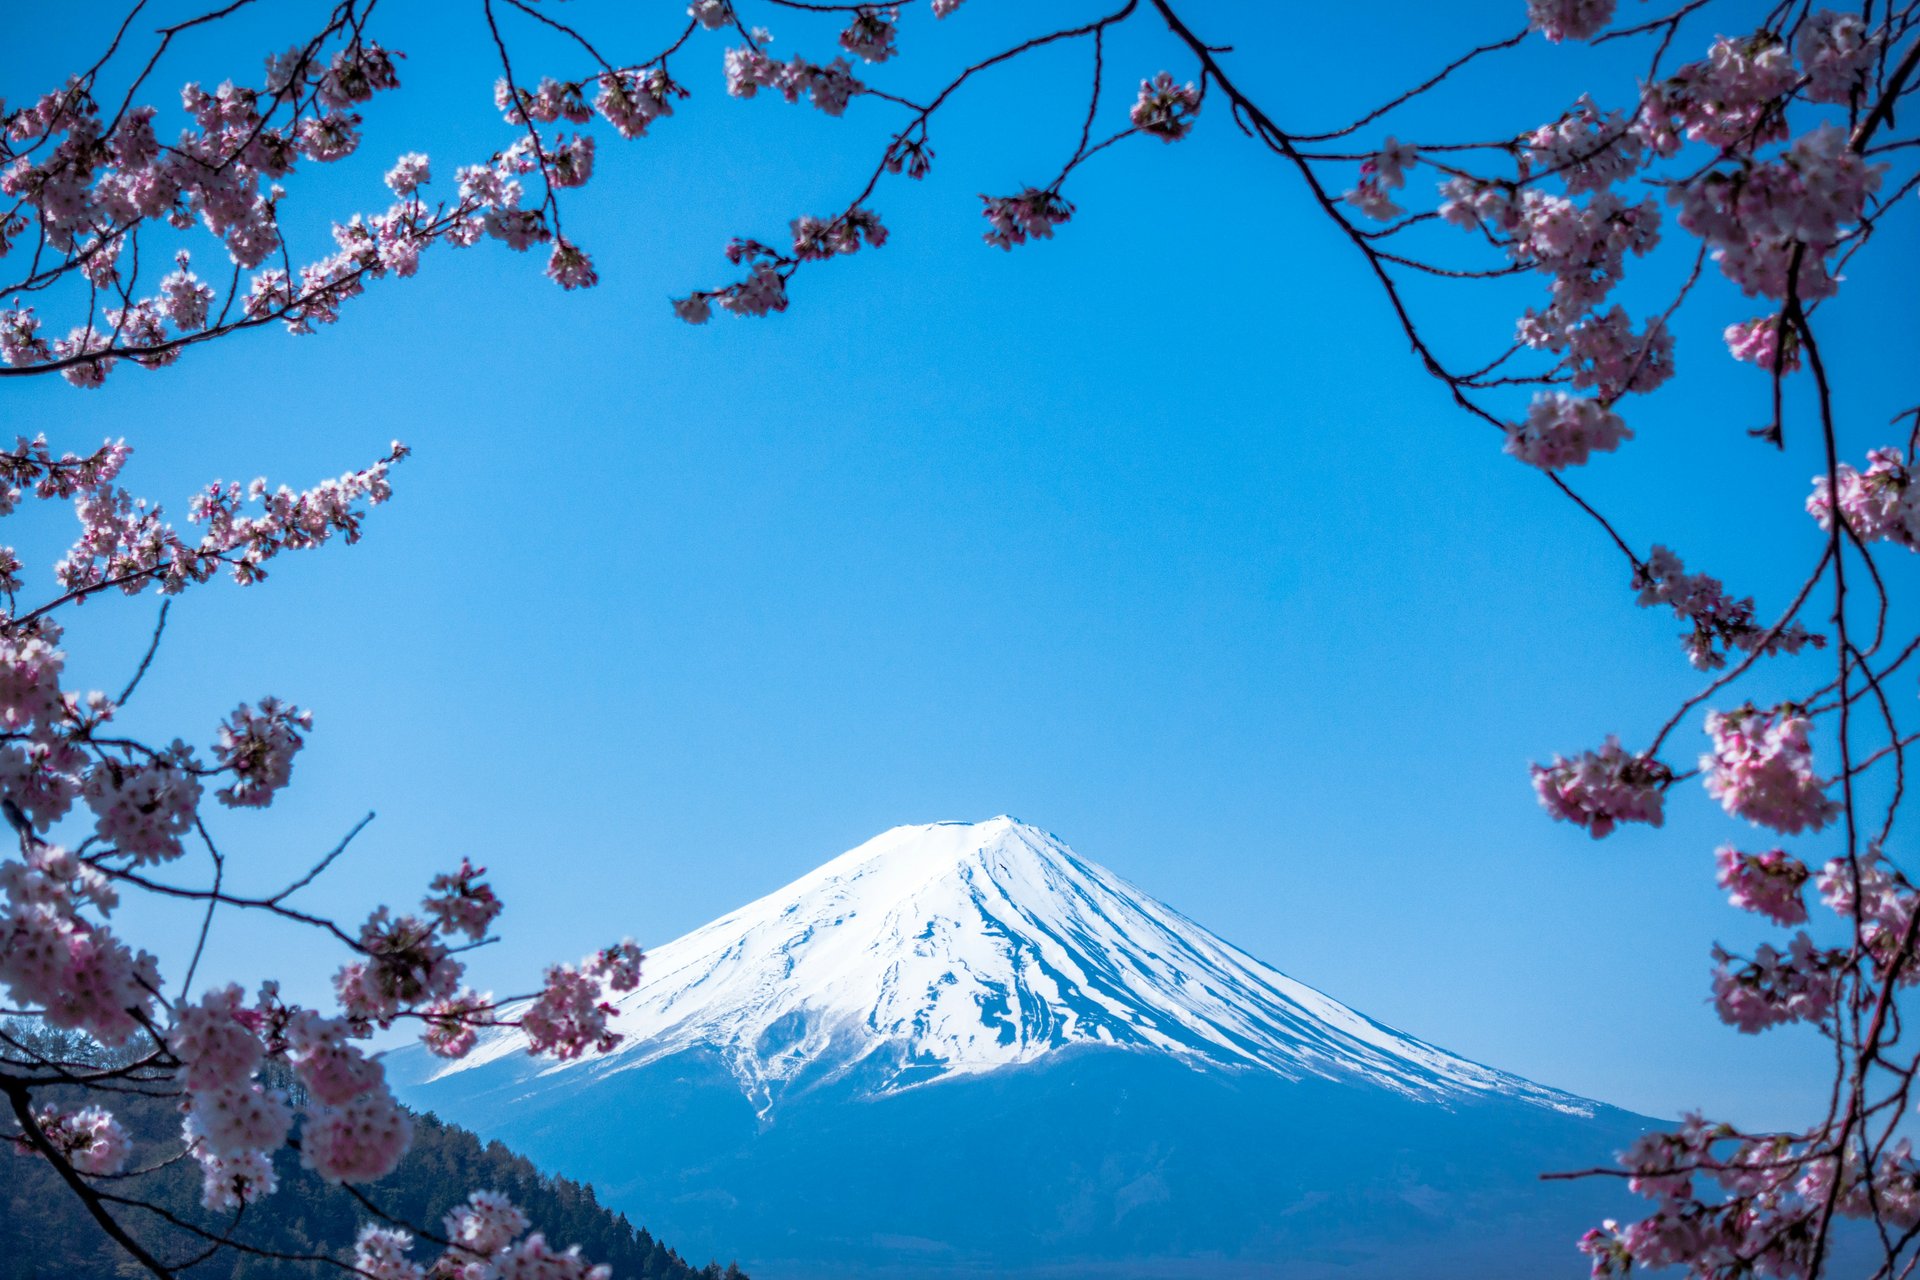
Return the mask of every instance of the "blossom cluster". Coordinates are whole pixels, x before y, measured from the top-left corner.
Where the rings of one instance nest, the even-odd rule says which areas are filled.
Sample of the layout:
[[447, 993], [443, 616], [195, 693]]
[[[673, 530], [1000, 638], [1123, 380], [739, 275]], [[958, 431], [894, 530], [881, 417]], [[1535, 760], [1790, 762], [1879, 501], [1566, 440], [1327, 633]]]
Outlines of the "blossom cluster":
[[584, 1260], [577, 1246], [561, 1251], [550, 1247], [542, 1233], [525, 1234], [530, 1224], [524, 1213], [501, 1193], [477, 1190], [443, 1218], [445, 1249], [429, 1268], [407, 1257], [415, 1243], [413, 1232], [371, 1223], [362, 1229], [355, 1243], [353, 1267], [371, 1280], [424, 1280], [429, 1276], [461, 1280], [611, 1280], [610, 1268]]
[[1823, 648], [1826, 639], [1794, 621], [1771, 631], [1755, 622], [1755, 607], [1752, 598], [1731, 598], [1720, 581], [1704, 573], [1688, 574], [1676, 553], [1657, 545], [1632, 575], [1638, 603], [1644, 607], [1666, 606], [1693, 627], [1682, 639], [1690, 663], [1700, 671], [1724, 668], [1728, 652], [1795, 653], [1806, 647]]
[[1523, 422], [1507, 425], [1506, 452], [1542, 470], [1553, 471], [1584, 464], [1594, 452], [1611, 452], [1633, 434], [1620, 417], [1599, 400], [1576, 397], [1560, 391], [1545, 391], [1536, 395]]
[[1664, 819], [1664, 790], [1672, 783], [1671, 771], [1659, 761], [1628, 753], [1610, 736], [1599, 751], [1586, 751], [1571, 760], [1557, 755], [1550, 766], [1532, 765], [1532, 782], [1541, 804], [1555, 820], [1567, 821], [1586, 829], [1596, 839], [1610, 834], [1619, 822], [1640, 822], [1659, 827]]
[[615, 1047], [622, 1037], [608, 1026], [616, 1009], [601, 997], [603, 988], [626, 992], [638, 987], [642, 954], [630, 941], [595, 954], [577, 966], [556, 965], [547, 970], [544, 990], [520, 1015], [519, 1025], [533, 1053], [550, 1053], [563, 1060], [576, 1057], [590, 1049], [604, 1053]]
[[[276, 554], [359, 538], [366, 508], [390, 497], [389, 468], [407, 452], [398, 444], [376, 465], [304, 491], [212, 484], [192, 504], [197, 543], [173, 530], [157, 508], [117, 487], [127, 448], [111, 442], [89, 456], [53, 455], [44, 440], [24, 441], [0, 457], [5, 512], [28, 496], [73, 503], [81, 537], [54, 571], [62, 596], [37, 610], [0, 612], [0, 804], [19, 839], [19, 854], [0, 857], [0, 992], [10, 1008], [127, 1051], [145, 1080], [167, 1080], [180, 1096], [181, 1146], [153, 1163], [184, 1154], [199, 1167], [205, 1207], [233, 1211], [276, 1191], [275, 1155], [296, 1140], [302, 1162], [328, 1182], [369, 1182], [390, 1173], [410, 1145], [413, 1125], [364, 1042], [376, 1028], [416, 1018], [432, 1051], [456, 1058], [472, 1049], [479, 1029], [507, 1024], [495, 1000], [464, 987], [460, 951], [485, 939], [502, 906], [471, 860], [433, 879], [417, 914], [375, 909], [349, 943], [353, 954], [336, 976], [337, 1016], [285, 1003], [271, 980], [251, 999], [235, 984], [168, 1002], [156, 958], [123, 942], [110, 921], [125, 889], [146, 889], [145, 867], [179, 860], [199, 833], [206, 792], [236, 810], [268, 808], [288, 784], [313, 722], [309, 712], [273, 697], [240, 706], [216, 728], [206, 757], [182, 741], [156, 748], [107, 732], [119, 708], [103, 694], [69, 692], [58, 611], [105, 589], [179, 591], [225, 567], [243, 584], [259, 580]], [[641, 952], [625, 942], [566, 968], [533, 1003], [534, 1032], [546, 1050], [568, 1056], [611, 1043], [601, 993], [638, 984]], [[112, 1176], [128, 1167], [132, 1144], [124, 1127], [104, 1108], [40, 1108], [24, 1144], [82, 1176]], [[457, 1259], [464, 1278], [603, 1275], [575, 1251], [554, 1250], [522, 1220], [492, 1245], [485, 1227], [469, 1227]], [[43, 838], [78, 808], [91, 818], [91, 834], [72, 848]], [[219, 906], [279, 911], [279, 900], [225, 897], [217, 879], [210, 891], [175, 889]], [[464, 1212], [498, 1224], [513, 1215], [480, 1199]], [[392, 1262], [376, 1245], [369, 1260]]]
[[[1868, 467], [1864, 472], [1842, 462], [1835, 469], [1840, 515], [1846, 527], [1863, 542], [1886, 540], [1911, 550], [1920, 549], [1920, 489], [1916, 488], [1902, 450], [1882, 447], [1868, 453]], [[1825, 475], [1816, 476], [1805, 507], [1823, 529], [1832, 529], [1835, 487]]]
[[[131, 1154], [130, 1138], [125, 1129], [111, 1113], [101, 1107], [90, 1106], [68, 1111], [49, 1106], [34, 1109], [34, 1121], [40, 1132], [41, 1139], [79, 1173], [97, 1176], [117, 1175], [125, 1169]], [[24, 1134], [15, 1140], [24, 1153], [33, 1154], [38, 1150]]]
[[1760, 854], [1743, 853], [1731, 846], [1723, 846], [1716, 853], [1719, 886], [1730, 891], [1729, 901], [1737, 907], [1763, 915], [1781, 925], [1806, 923], [1808, 916], [1802, 893], [1811, 873], [1804, 863], [1779, 848]]
[[1343, 194], [1343, 200], [1371, 218], [1386, 222], [1401, 215], [1406, 211], [1393, 200], [1393, 193], [1405, 186], [1406, 172], [1417, 163], [1418, 155], [1416, 149], [1388, 136], [1382, 148], [1362, 163], [1358, 184]]
[[[0, 156], [0, 192], [31, 212], [46, 244], [97, 291], [125, 297], [123, 305], [89, 317], [64, 338], [46, 341], [32, 307], [0, 313], [0, 358], [15, 366], [61, 361], [63, 375], [78, 386], [99, 386], [120, 352], [149, 367], [170, 363], [182, 345], [206, 326], [213, 292], [192, 273], [185, 253], [152, 296], [136, 299], [129, 294], [137, 264], [136, 237], [143, 224], [162, 220], [178, 231], [199, 223], [216, 236], [237, 268], [252, 271], [283, 250], [278, 183], [302, 164], [334, 162], [357, 151], [361, 118], [352, 108], [399, 84], [394, 53], [350, 33], [343, 47], [325, 58], [313, 44], [268, 59], [265, 83], [257, 88], [225, 82], [211, 92], [192, 82], [182, 90], [182, 107], [192, 124], [172, 144], [161, 141], [152, 106], [131, 107], [104, 121], [87, 82], [76, 79], [5, 117]], [[12, 246], [0, 235], [0, 257]]]
[[1051, 239], [1054, 227], [1071, 220], [1073, 206], [1055, 190], [1028, 187], [1015, 196], [1001, 197], [981, 196], [984, 214], [992, 228], [983, 236], [987, 243], [1008, 250], [1031, 239]]
[[[791, 104], [804, 97], [827, 115], [842, 116], [853, 97], [866, 91], [866, 86], [853, 75], [851, 66], [843, 56], [822, 65], [797, 55], [787, 62], [776, 61], [754, 44], [727, 50], [725, 62], [728, 93], [739, 98], [753, 98], [762, 87], [775, 91]], [[764, 40], [764, 32], [755, 34]]]
[[1151, 78], [1142, 81], [1135, 104], [1130, 111], [1130, 119], [1135, 129], [1169, 143], [1182, 139], [1190, 132], [1201, 105], [1201, 93], [1192, 83], [1178, 84], [1170, 73], [1163, 71]]
[[1765, 711], [1748, 704], [1729, 712], [1708, 712], [1705, 728], [1713, 743], [1700, 762], [1706, 790], [1732, 815], [1789, 835], [1822, 828], [1839, 813], [1839, 804], [1827, 795], [1826, 784], [1813, 773], [1809, 722], [1802, 708], [1787, 703]]

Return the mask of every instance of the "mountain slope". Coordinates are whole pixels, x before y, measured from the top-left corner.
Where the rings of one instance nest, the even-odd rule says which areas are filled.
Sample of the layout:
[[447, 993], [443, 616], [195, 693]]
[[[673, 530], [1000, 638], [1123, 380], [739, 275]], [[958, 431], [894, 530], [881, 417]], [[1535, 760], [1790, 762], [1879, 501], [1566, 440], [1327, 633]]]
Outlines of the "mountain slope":
[[1600, 1164], [1644, 1126], [1642, 1119], [1470, 1062], [1375, 1022], [1246, 954], [1032, 827], [1002, 819], [895, 828], [775, 892], [650, 953], [643, 985], [619, 1000], [618, 1028], [629, 1038], [613, 1056], [557, 1065], [527, 1058], [517, 1033], [500, 1032], [451, 1068], [415, 1057], [392, 1064], [408, 1098], [507, 1139], [554, 1170], [592, 1179], [608, 1199], [696, 1248], [736, 1255], [761, 1277], [1032, 1275], [1326, 1277], [1465, 1276], [1581, 1275], [1570, 1241], [1600, 1216], [1623, 1210], [1617, 1185], [1539, 1183], [1540, 1170]]
[[[1584, 1115], [1592, 1108], [1581, 1100], [1475, 1064], [1376, 1023], [1246, 954], [1032, 827], [1002, 816], [980, 824], [942, 823], [891, 829], [773, 893], [650, 953], [641, 986], [618, 999], [618, 1028], [627, 1038], [615, 1057], [567, 1064], [556, 1071], [629, 1069], [693, 1048], [716, 1050], [749, 1093], [769, 1109], [782, 1086], [826, 1069], [866, 1067], [872, 1090], [886, 1092], [939, 1078], [991, 1071], [1081, 1043], [1135, 1049], [1223, 1067], [1266, 1070], [1287, 1078], [1359, 1079], [1415, 1097], [1444, 1098], [1500, 1093]], [[448, 1071], [472, 1070], [524, 1050], [520, 1034], [503, 1031]]]

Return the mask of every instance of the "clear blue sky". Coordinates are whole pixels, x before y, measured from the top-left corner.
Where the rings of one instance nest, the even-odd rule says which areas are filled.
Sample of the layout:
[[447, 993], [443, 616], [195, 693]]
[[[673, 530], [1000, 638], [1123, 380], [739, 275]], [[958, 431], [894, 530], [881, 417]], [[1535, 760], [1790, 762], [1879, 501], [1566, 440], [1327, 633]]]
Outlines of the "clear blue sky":
[[[1633, 608], [1617, 552], [1416, 369], [1353, 253], [1319, 221], [1293, 177], [1211, 108], [1188, 143], [1136, 142], [1088, 167], [1068, 190], [1080, 211], [1055, 241], [1004, 254], [981, 244], [977, 196], [1047, 179], [1072, 144], [1084, 106], [1085, 50], [1040, 58], [963, 96], [935, 137], [935, 175], [876, 195], [893, 242], [803, 277], [785, 317], [684, 327], [666, 297], [727, 278], [722, 245], [843, 204], [894, 117], [866, 102], [836, 121], [806, 107], [725, 97], [718, 37], [704, 37], [679, 70], [696, 95], [643, 142], [603, 141], [598, 176], [568, 207], [569, 231], [597, 256], [603, 286], [568, 296], [499, 245], [432, 254], [418, 280], [383, 283], [319, 337], [253, 334], [86, 395], [50, 381], [6, 386], [6, 426], [77, 448], [125, 434], [138, 448], [128, 481], [176, 510], [209, 477], [308, 483], [374, 457], [396, 435], [417, 449], [360, 545], [282, 560], [264, 588], [197, 590], [177, 604], [168, 643], [128, 722], [155, 735], [207, 734], [233, 703], [272, 691], [316, 710], [316, 730], [283, 806], [220, 823], [251, 885], [281, 881], [371, 807], [380, 816], [312, 904], [345, 913], [411, 897], [464, 854], [494, 869], [508, 941], [475, 958], [479, 979], [501, 991], [531, 986], [539, 965], [625, 934], [663, 942], [895, 823], [1012, 813], [1042, 826], [1235, 942], [1372, 1015], [1501, 1068], [1654, 1114], [1700, 1106], [1755, 1124], [1784, 1119], [1819, 1086], [1820, 1047], [1810, 1036], [1738, 1037], [1706, 1007], [1709, 944], [1763, 936], [1712, 887], [1712, 847], [1749, 836], [1689, 783], [1672, 798], [1669, 827], [1594, 843], [1537, 809], [1525, 765], [1618, 731], [1637, 744], [1695, 684], [1666, 617]], [[1819, 552], [1814, 526], [1769, 514], [1799, 504], [1818, 460], [1803, 428], [1782, 458], [1745, 438], [1766, 413], [1764, 379], [1723, 359], [1716, 331], [1752, 309], [1714, 280], [1679, 333], [1680, 381], [1630, 412], [1639, 439], [1578, 478], [1637, 542], [1664, 541], [1773, 612]], [[1465, 6], [1197, 7], [1194, 17], [1290, 125], [1332, 125], [1467, 43], [1520, 27], [1521, 3]], [[456, 164], [503, 145], [477, 7], [384, 6], [375, 33], [406, 52], [407, 91], [371, 108], [363, 155], [293, 192], [311, 218], [379, 202], [378, 175], [401, 150], [427, 149], [444, 186]], [[1853, 453], [1902, 405], [1880, 364], [1918, 320], [1910, 222], [1830, 312], [1836, 350]], [[1631, 89], [1634, 67], [1584, 52], [1558, 63], [1534, 50], [1508, 78], [1382, 126], [1420, 138], [1506, 133], [1551, 116], [1589, 83], [1612, 105]], [[975, 0], [944, 24], [907, 23], [905, 85], [1015, 34], [1035, 9]], [[89, 605], [70, 645], [82, 681], [117, 690], [158, 605], [112, 599]], [[297, 6], [282, 5], [187, 51], [162, 83], [254, 73], [258, 54], [284, 45]], [[94, 49], [101, 33], [50, 20], [9, 46], [0, 93], [17, 102]], [[1457, 351], [1497, 351], [1523, 294], [1417, 292]], [[1189, 68], [1143, 31], [1109, 51], [1118, 109], [1141, 74]], [[286, 935], [229, 924], [210, 971], [251, 980]], [[645, 40], [626, 5], [571, 4], [568, 13], [629, 51]], [[785, 16], [776, 50], [829, 50], [831, 33]], [[1643, 282], [1672, 283], [1686, 265], [1667, 255], [1638, 268]], [[51, 540], [22, 548], [35, 569], [59, 554]]]

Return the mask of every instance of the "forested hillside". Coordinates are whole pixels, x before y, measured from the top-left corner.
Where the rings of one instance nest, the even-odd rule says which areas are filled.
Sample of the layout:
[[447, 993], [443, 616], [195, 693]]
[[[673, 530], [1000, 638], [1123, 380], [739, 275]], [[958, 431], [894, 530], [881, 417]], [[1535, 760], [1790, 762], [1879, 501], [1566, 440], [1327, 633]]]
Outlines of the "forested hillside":
[[[470, 1132], [424, 1113], [414, 1117], [414, 1145], [394, 1173], [362, 1188], [370, 1201], [395, 1218], [437, 1233], [443, 1214], [475, 1189], [505, 1193], [556, 1247], [578, 1244], [587, 1258], [610, 1265], [616, 1280], [745, 1280], [733, 1265], [693, 1266], [664, 1244], [599, 1203], [591, 1186], [542, 1175], [530, 1162], [496, 1142], [483, 1144]], [[186, 1264], [205, 1252], [210, 1241], [193, 1227], [224, 1236], [231, 1225], [236, 1248], [217, 1250], [186, 1272], [195, 1280], [254, 1280], [353, 1274], [324, 1259], [348, 1260], [339, 1244], [352, 1241], [371, 1214], [348, 1190], [322, 1182], [288, 1149], [276, 1157], [279, 1192], [247, 1210], [237, 1224], [200, 1206], [200, 1170], [186, 1159], [140, 1175], [100, 1182], [103, 1190], [147, 1202], [191, 1226], [171, 1225], [152, 1211], [122, 1206], [117, 1217], [165, 1262]], [[59, 1186], [50, 1167], [37, 1158], [0, 1146], [0, 1280], [95, 1280], [148, 1275], [105, 1236], [78, 1198]], [[179, 1117], [172, 1100], [120, 1095], [113, 1108], [135, 1141], [134, 1169], [143, 1169], [179, 1150]]]

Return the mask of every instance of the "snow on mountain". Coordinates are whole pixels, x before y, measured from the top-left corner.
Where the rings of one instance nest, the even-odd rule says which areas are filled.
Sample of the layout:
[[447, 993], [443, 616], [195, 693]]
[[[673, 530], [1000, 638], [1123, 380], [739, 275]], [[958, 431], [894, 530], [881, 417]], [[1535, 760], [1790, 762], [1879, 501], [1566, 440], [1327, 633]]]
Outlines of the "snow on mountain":
[[[1508, 1098], [1575, 1116], [1591, 1116], [1592, 1103], [1462, 1059], [1369, 1019], [1238, 949], [1032, 826], [1002, 816], [982, 823], [949, 822], [893, 828], [777, 891], [649, 953], [641, 986], [617, 999], [616, 1027], [626, 1038], [612, 1057], [543, 1066], [540, 1075], [629, 1071], [691, 1049], [716, 1053], [765, 1119], [791, 1084], [858, 1074], [872, 1093], [895, 1093], [941, 1078], [981, 1075], [1075, 1046], [1101, 1046], [1172, 1058], [1196, 1067], [1369, 1084], [1414, 1099]], [[441, 1080], [522, 1054], [519, 1032], [502, 1030], [433, 1077]]]

